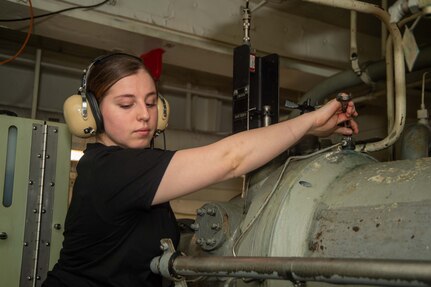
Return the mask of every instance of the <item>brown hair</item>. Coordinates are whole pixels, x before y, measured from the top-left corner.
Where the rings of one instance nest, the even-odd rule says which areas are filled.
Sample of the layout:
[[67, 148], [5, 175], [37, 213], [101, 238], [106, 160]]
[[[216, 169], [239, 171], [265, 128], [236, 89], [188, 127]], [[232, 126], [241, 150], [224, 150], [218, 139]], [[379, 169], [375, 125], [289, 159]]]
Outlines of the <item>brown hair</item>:
[[102, 56], [94, 60], [93, 64], [89, 71], [87, 82], [87, 91], [91, 92], [100, 104], [106, 93], [116, 82], [125, 77], [135, 74], [140, 70], [144, 70], [151, 75], [140, 58], [132, 55], [121, 53], [115, 53]]

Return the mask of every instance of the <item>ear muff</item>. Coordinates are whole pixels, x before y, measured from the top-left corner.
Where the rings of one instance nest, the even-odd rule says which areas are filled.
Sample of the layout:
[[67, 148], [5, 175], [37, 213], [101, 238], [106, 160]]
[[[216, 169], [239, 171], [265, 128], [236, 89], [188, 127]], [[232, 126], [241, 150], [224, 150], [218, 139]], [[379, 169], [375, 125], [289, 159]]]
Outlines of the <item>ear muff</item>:
[[[76, 136], [82, 138], [87, 138], [95, 135], [97, 130], [97, 124], [91, 108], [89, 103], [86, 99], [84, 103], [82, 95], [71, 95], [64, 103], [63, 108], [63, 112], [66, 123], [71, 133]], [[83, 111], [84, 108], [87, 111]]]
[[169, 115], [170, 111], [170, 107], [168, 102], [159, 92], [158, 94], [158, 101], [157, 105], [158, 111], [158, 115], [157, 128], [155, 133], [155, 137], [159, 135], [165, 130], [168, 125]]

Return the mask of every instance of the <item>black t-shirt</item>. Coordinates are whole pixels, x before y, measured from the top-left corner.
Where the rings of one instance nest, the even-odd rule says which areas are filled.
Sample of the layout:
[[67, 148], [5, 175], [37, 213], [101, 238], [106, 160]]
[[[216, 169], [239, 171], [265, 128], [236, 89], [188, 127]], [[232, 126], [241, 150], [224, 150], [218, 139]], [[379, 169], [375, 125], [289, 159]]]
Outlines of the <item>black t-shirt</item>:
[[77, 176], [74, 186], [72, 200], [66, 217], [63, 247], [61, 251], [59, 260], [44, 283], [43, 287], [66, 286], [84, 287], [89, 286], [122, 286], [127, 287], [162, 286], [161, 277], [152, 273], [149, 266], [152, 258], [161, 255], [160, 238], [171, 238], [176, 246], [179, 240], [179, 232], [174, 215], [168, 203], [150, 206], [160, 182], [174, 152], [155, 149], [124, 149], [120, 147], [107, 147], [99, 143], [89, 144], [77, 167]]

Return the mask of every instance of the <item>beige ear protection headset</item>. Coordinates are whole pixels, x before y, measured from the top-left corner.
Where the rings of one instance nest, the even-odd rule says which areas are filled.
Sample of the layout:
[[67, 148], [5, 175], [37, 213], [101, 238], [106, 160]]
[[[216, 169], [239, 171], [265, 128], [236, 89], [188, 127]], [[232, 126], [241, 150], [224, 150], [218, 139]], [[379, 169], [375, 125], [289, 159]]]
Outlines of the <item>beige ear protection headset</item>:
[[[141, 61], [143, 60], [135, 56], [123, 53], [115, 53], [101, 56], [92, 61], [87, 68], [83, 71], [83, 75], [81, 81], [81, 85], [78, 90], [78, 94], [70, 96], [64, 103], [63, 108], [64, 117], [71, 133], [76, 136], [82, 138], [87, 138], [95, 135], [103, 131], [103, 119], [98, 104], [97, 100], [92, 92], [87, 89], [87, 81], [93, 67], [108, 58], [119, 56], [128, 56]], [[158, 118], [157, 127], [154, 137], [159, 135], [167, 128], [170, 109], [168, 101], [158, 92], [158, 100], [157, 104], [158, 112]]]

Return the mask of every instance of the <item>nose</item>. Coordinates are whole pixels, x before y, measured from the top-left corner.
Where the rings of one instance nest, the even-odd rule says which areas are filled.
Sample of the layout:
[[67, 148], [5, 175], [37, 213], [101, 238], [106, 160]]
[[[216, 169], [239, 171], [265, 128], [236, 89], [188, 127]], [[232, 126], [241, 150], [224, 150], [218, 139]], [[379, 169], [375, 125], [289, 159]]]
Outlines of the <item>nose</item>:
[[147, 107], [144, 103], [143, 105], [140, 105], [140, 107], [137, 112], [137, 117], [138, 121], [148, 121], [150, 117], [150, 115]]

